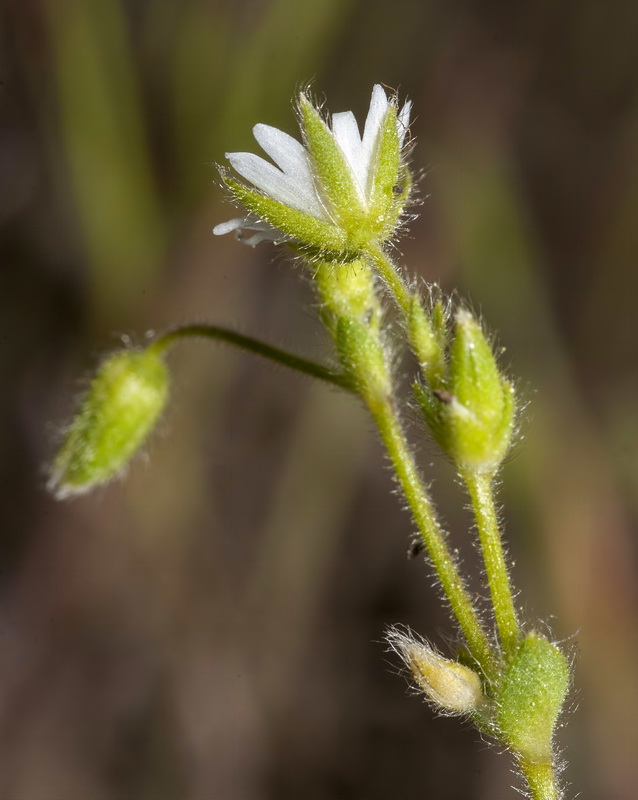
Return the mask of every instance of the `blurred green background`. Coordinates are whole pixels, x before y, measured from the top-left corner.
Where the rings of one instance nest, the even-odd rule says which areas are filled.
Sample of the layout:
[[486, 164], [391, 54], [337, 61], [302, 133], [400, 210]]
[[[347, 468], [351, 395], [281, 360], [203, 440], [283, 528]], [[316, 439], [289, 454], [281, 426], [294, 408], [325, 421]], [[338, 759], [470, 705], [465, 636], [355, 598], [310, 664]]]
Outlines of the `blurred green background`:
[[[315, 358], [329, 360], [330, 347], [312, 312], [313, 295], [301, 270], [266, 244], [253, 250], [211, 235], [211, 226], [235, 214], [224, 199], [214, 166], [227, 150], [256, 150], [250, 128], [259, 120], [295, 132], [291, 98], [309, 80], [333, 112], [352, 108], [362, 120], [374, 81], [397, 89], [416, 103], [414, 169], [421, 173], [419, 217], [401, 243], [404, 264], [424, 278], [469, 297], [498, 335], [528, 401], [524, 439], [504, 472], [502, 489], [508, 542], [526, 620], [545, 619], [574, 655], [576, 678], [567, 726], [559, 732], [573, 794], [593, 800], [632, 800], [638, 780], [638, 556], [636, 549], [638, 499], [638, 4], [615, 0], [476, 2], [469, 0], [182, 0], [5, 0], [0, 9], [0, 449], [0, 798], [14, 800], [384, 800], [397, 797], [478, 800], [514, 798], [510, 765], [458, 720], [440, 719], [410, 694], [382, 640], [385, 625], [401, 621], [443, 645], [453, 632], [421, 561], [405, 558], [410, 527], [368, 420], [352, 399], [257, 360], [204, 342], [181, 345], [171, 357], [175, 391], [160, 433], [124, 481], [72, 502], [57, 503], [45, 493], [46, 470], [65, 422], [101, 353], [177, 323], [214, 320]], [[467, 568], [477, 564], [463, 495], [423, 432], [414, 431], [422, 462]]]

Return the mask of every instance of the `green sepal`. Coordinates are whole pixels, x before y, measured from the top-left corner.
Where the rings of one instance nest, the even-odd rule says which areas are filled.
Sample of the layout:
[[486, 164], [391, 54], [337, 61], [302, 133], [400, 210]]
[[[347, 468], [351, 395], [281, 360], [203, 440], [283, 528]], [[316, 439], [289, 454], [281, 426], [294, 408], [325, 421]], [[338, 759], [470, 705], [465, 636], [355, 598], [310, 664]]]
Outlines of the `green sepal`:
[[304, 253], [309, 250], [318, 255], [323, 254], [329, 255], [339, 260], [350, 260], [358, 255], [359, 250], [351, 244], [345, 231], [336, 226], [290, 207], [246, 186], [228, 175], [223, 175], [223, 180], [237, 201], [260, 218], [293, 239]]
[[431, 315], [431, 323], [441, 351], [445, 356], [445, 352], [448, 345], [448, 312], [442, 300], [439, 298], [434, 304]]
[[371, 219], [378, 220], [381, 224], [379, 231], [379, 237], [382, 241], [394, 230], [398, 218], [408, 198], [409, 193], [399, 181], [400, 148], [396, 107], [391, 103], [386, 114], [377, 146], [377, 151], [372, 158], [372, 162], [375, 166], [369, 189], [368, 212]]
[[551, 762], [552, 756], [552, 740], [555, 727], [569, 688], [570, 672], [567, 660], [558, 647], [536, 632], [530, 632], [521, 644], [505, 676], [497, 702], [497, 712], [496, 719], [501, 737], [513, 751], [524, 761], [535, 764]]
[[444, 388], [446, 367], [445, 352], [445, 342], [441, 342], [441, 337], [431, 318], [424, 309], [420, 295], [416, 292], [411, 295], [407, 318], [408, 336], [411, 347], [418, 361], [422, 373], [431, 388], [435, 390]]
[[364, 324], [353, 318], [343, 316], [338, 320], [335, 337], [337, 349], [343, 368], [357, 390], [371, 406], [378, 400], [385, 400], [391, 389], [391, 384], [384, 351], [377, 335]]
[[354, 317], [376, 332], [379, 328], [381, 310], [375, 290], [374, 273], [365, 259], [357, 259], [347, 263], [321, 261], [314, 265], [314, 279], [322, 300], [321, 314], [326, 325], [334, 335], [338, 320], [342, 317]]
[[321, 187], [338, 216], [340, 225], [347, 230], [351, 230], [354, 226], [360, 226], [366, 217], [366, 213], [350, 167], [343, 152], [337, 143], [332, 132], [306, 96], [302, 94], [300, 98], [300, 113], [305, 145], [311, 157], [317, 179], [317, 185]]
[[414, 392], [430, 432], [438, 444], [445, 453], [449, 453], [449, 436], [447, 414], [447, 406], [452, 398], [445, 389], [432, 390], [429, 385], [416, 381], [413, 385]]
[[100, 367], [79, 410], [73, 421], [53, 466], [49, 488], [60, 498], [85, 492], [115, 476], [130, 460], [143, 443], [156, 424], [166, 404], [169, 390], [169, 373], [159, 353], [149, 350], [129, 350], [117, 353], [106, 359]]

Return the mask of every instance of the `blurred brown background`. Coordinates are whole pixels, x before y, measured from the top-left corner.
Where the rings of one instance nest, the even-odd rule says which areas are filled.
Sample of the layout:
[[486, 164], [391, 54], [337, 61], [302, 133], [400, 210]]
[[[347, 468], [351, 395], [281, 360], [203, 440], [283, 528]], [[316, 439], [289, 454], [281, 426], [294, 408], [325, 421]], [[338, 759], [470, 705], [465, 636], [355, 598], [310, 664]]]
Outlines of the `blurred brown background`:
[[[161, 432], [124, 481], [75, 501], [55, 503], [43, 488], [59, 432], [97, 358], [127, 335], [142, 342], [146, 331], [198, 319], [224, 323], [321, 360], [331, 357], [302, 272], [266, 244], [253, 250], [211, 235], [211, 226], [234, 215], [218, 186], [214, 166], [227, 150], [256, 150], [250, 127], [259, 120], [295, 132], [291, 96], [309, 79], [334, 111], [352, 108], [362, 120], [373, 82], [382, 82], [415, 101], [415, 170], [422, 171], [420, 216], [402, 242], [403, 261], [412, 271], [470, 298], [498, 334], [529, 401], [525, 440], [504, 472], [502, 496], [515, 579], [530, 624], [542, 618], [575, 653], [576, 683], [560, 742], [568, 761], [569, 798], [632, 800], [637, 792], [638, 633], [636, 527], [638, 512], [638, 4], [616, 0], [473, 2], [469, 0], [234, 0], [4, 0], [0, 12], [0, 408], [0, 799], [5, 800], [389, 800], [396, 797], [447, 800], [502, 800], [515, 797], [508, 763], [456, 719], [438, 719], [408, 691], [382, 641], [385, 625], [402, 621], [443, 646], [453, 633], [422, 562], [405, 558], [410, 527], [365, 414], [347, 397], [244, 355], [207, 343], [184, 344], [171, 356], [175, 389]], [[464, 498], [433, 446], [416, 430], [422, 462], [466, 565], [475, 564]]]

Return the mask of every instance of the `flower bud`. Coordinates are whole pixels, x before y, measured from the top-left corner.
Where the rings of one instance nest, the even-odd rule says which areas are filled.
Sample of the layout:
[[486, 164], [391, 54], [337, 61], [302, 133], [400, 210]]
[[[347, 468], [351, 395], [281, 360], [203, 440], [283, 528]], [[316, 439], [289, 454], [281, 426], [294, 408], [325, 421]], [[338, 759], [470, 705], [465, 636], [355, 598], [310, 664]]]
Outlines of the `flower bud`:
[[151, 347], [145, 350], [127, 350], [108, 357], [101, 365], [76, 416], [72, 422], [52, 468], [49, 488], [58, 499], [86, 492], [114, 477], [130, 460], [154, 427], [166, 404], [169, 385], [168, 371], [159, 353]]
[[492, 472], [499, 466], [511, 443], [514, 427], [516, 404], [514, 388], [500, 373], [494, 354], [477, 320], [465, 309], [456, 313], [454, 337], [450, 346], [448, 374], [444, 390], [433, 386], [416, 388], [426, 420], [442, 448], [462, 471], [473, 473]]
[[465, 714], [479, 709], [485, 702], [480, 676], [472, 669], [457, 662], [443, 657], [426, 643], [418, 640], [395, 628], [388, 633], [387, 638], [392, 648], [403, 660], [410, 670], [417, 684], [432, 704], [440, 711], [452, 714]]
[[545, 763], [551, 760], [553, 732], [568, 690], [570, 678], [569, 668], [565, 657], [558, 647], [536, 632], [530, 632], [522, 643], [506, 675], [497, 705], [497, 723], [503, 738], [511, 749], [522, 759], [531, 763]]

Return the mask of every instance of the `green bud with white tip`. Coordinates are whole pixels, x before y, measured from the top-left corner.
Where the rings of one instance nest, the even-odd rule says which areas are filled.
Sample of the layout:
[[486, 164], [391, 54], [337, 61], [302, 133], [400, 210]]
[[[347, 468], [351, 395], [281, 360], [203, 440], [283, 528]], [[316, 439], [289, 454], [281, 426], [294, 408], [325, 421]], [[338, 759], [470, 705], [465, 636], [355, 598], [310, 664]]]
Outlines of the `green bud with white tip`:
[[116, 476], [128, 463], [144, 442], [156, 424], [166, 404], [169, 391], [169, 376], [167, 368], [159, 352], [151, 347], [144, 350], [127, 350], [108, 357], [99, 368], [77, 414], [73, 420], [52, 468], [49, 487], [58, 499], [86, 492]]
[[438, 385], [419, 386], [416, 390], [424, 415], [439, 444], [463, 473], [493, 473], [501, 463], [509, 448], [513, 437], [516, 409], [516, 398], [513, 385], [501, 374], [492, 349], [478, 321], [467, 310], [461, 309], [456, 313], [453, 337], [449, 345], [448, 369], [446, 379]]

